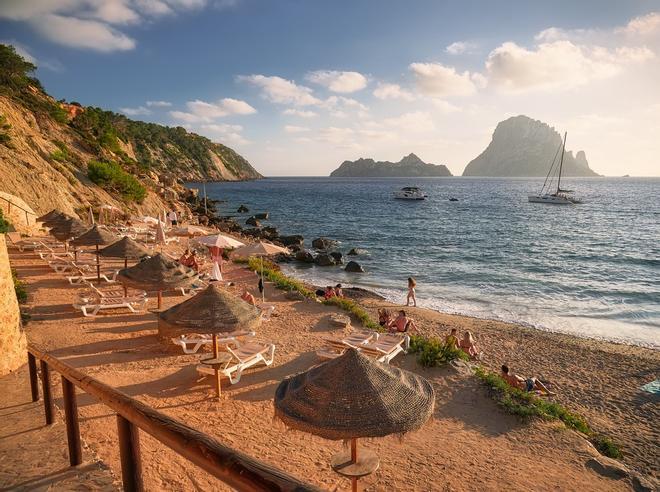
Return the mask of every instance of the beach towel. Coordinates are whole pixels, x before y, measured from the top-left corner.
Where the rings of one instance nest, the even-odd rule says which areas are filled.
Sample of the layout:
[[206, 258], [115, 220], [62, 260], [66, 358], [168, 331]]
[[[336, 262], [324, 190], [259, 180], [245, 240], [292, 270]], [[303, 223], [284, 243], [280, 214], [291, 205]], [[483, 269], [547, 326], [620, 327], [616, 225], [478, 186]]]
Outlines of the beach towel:
[[641, 389], [646, 392], [656, 395], [660, 395], [660, 379], [659, 379], [642, 386]]

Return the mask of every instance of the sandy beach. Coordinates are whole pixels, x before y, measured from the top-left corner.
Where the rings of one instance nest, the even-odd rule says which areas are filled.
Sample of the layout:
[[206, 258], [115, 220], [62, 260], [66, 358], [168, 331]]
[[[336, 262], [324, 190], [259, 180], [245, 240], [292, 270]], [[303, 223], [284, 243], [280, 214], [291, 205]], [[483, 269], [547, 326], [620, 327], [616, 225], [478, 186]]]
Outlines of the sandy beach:
[[[80, 287], [71, 286], [33, 254], [12, 252], [11, 258], [20, 278], [26, 282], [30, 298], [26, 307], [32, 318], [26, 328], [29, 341], [43, 347], [66, 362], [173, 417], [232, 446], [328, 490], [345, 490], [350, 484], [330, 470], [329, 460], [343, 445], [287, 429], [280, 423], [274, 422], [272, 398], [277, 384], [286, 377], [320, 362], [315, 353], [323, 344], [323, 338], [350, 331], [332, 326], [328, 317], [339, 310], [311, 301], [291, 300], [267, 282], [265, 298], [276, 306], [275, 315], [258, 330], [257, 340], [276, 343], [275, 362], [270, 368], [253, 368], [234, 386], [224, 379], [222, 400], [215, 400], [211, 380], [200, 378], [194, 367], [200, 355], [186, 355], [173, 346], [163, 346], [156, 336], [156, 319], [153, 313], [134, 314], [119, 312], [84, 318], [70, 306]], [[606, 478], [586, 465], [597, 453], [586, 440], [558, 423], [535, 421], [527, 424], [497, 408], [483, 384], [470, 374], [448, 367], [425, 370], [417, 365], [414, 355], [401, 355], [392, 364], [422, 374], [434, 384], [437, 396], [435, 416], [422, 430], [400, 439], [393, 437], [362, 442], [382, 459], [380, 469], [360, 483], [368, 490], [629, 490], [631, 480]], [[444, 335], [452, 327], [473, 332], [485, 354], [484, 364], [494, 371], [505, 361], [520, 374], [542, 376], [554, 382], [558, 401], [584, 416], [596, 430], [612, 437], [624, 450], [623, 462], [631, 469], [657, 481], [660, 434], [657, 425], [660, 415], [658, 401], [638, 390], [641, 385], [657, 378], [660, 359], [658, 351], [542, 332], [510, 324], [439, 313], [421, 308], [408, 308], [424, 335]], [[230, 490], [142, 432], [142, 459], [147, 490]], [[87, 395], [80, 394], [81, 433], [88, 447], [119, 477], [120, 471], [114, 414]], [[245, 283], [254, 289], [256, 276], [240, 266], [227, 264], [225, 278], [237, 284], [229, 288], [238, 295]], [[381, 300], [364, 298], [361, 303], [375, 316], [377, 308], [393, 305]], [[164, 308], [186, 299], [178, 293], [166, 293]], [[60, 379], [54, 377], [56, 404], [61, 407]]]

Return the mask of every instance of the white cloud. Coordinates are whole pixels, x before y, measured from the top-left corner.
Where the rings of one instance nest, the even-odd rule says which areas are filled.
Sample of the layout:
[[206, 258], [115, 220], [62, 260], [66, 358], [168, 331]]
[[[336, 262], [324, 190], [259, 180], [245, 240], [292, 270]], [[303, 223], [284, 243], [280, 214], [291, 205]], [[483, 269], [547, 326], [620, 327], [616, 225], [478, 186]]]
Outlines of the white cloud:
[[129, 116], [134, 116], [147, 115], [151, 113], [151, 111], [147, 108], [143, 106], [141, 106], [134, 108], [126, 107], [120, 108], [120, 112], [121, 112]]
[[173, 103], [166, 101], [158, 100], [156, 101], [146, 101], [147, 108], [148, 107], [171, 107]]
[[354, 148], [357, 146], [354, 140], [355, 132], [352, 128], [331, 126], [319, 130], [318, 135], [318, 140], [337, 146], [342, 147]]
[[454, 113], [462, 111], [461, 108], [448, 102], [441, 99], [434, 98], [430, 100], [434, 106], [442, 113], [447, 114]]
[[284, 127], [284, 131], [291, 134], [295, 133], [299, 133], [308, 132], [310, 129], [306, 127], [297, 126], [291, 125], [285, 125]]
[[64, 16], [53, 14], [49, 14], [30, 21], [31, 25], [44, 37], [53, 42], [74, 48], [90, 49], [95, 51], [106, 52], [132, 50], [136, 45], [135, 40], [106, 24], [98, 21]]
[[453, 43], [452, 43], [445, 48], [445, 52], [446, 52], [452, 55], [468, 54], [474, 51], [478, 47], [475, 43], [464, 41], [458, 41]]
[[626, 26], [617, 29], [616, 32], [637, 35], [646, 35], [660, 32], [660, 12], [653, 12], [648, 14], [631, 19]]
[[96, 19], [104, 21], [113, 24], [124, 24], [135, 23], [139, 21], [140, 17], [138, 13], [126, 4], [125, 0], [104, 0], [96, 5], [93, 10], [91, 16]]
[[241, 125], [231, 124], [204, 124], [199, 127], [201, 132], [212, 138], [219, 139], [226, 143], [232, 144], [245, 145], [251, 142], [240, 133], [244, 130]]
[[368, 82], [367, 78], [359, 72], [348, 71], [321, 70], [308, 73], [305, 78], [311, 82], [321, 85], [334, 92], [341, 93], [352, 93], [363, 89], [367, 86]]
[[171, 111], [170, 115], [177, 120], [192, 123], [197, 123], [204, 122], [209, 123], [218, 118], [233, 115], [244, 115], [256, 113], [256, 109], [244, 101], [230, 98], [224, 98], [214, 103], [210, 103], [200, 100], [188, 101], [186, 105], [188, 112], [176, 111]]
[[379, 83], [377, 87], [373, 92], [373, 95], [377, 98], [382, 100], [391, 99], [400, 99], [406, 101], [411, 101], [415, 99], [415, 97], [412, 93], [407, 90], [402, 88], [400, 85], [391, 83]]
[[475, 75], [467, 71], [460, 73], [453, 67], [446, 66], [439, 63], [412, 63], [409, 67], [415, 76], [418, 89], [424, 94], [433, 97], [440, 97], [463, 96], [473, 94], [477, 87], [473, 79]]
[[634, 48], [622, 47], [611, 51], [603, 47], [578, 45], [568, 40], [559, 40], [554, 42], [542, 43], [530, 50], [511, 42], [506, 42], [491, 52], [486, 62], [487, 73], [489, 82], [502, 89], [513, 91], [536, 89], [561, 88], [565, 89], [583, 85], [593, 80], [609, 78], [619, 73], [625, 64], [645, 61], [655, 56], [647, 47]]
[[307, 87], [298, 85], [293, 81], [287, 80], [277, 76], [267, 76], [257, 74], [253, 75], [236, 77], [239, 82], [243, 81], [260, 88], [262, 97], [272, 102], [282, 104], [291, 104], [298, 106], [318, 105], [322, 102], [312, 95], [313, 90]]
[[190, 124], [191, 123], [197, 123], [202, 120], [196, 115], [188, 112], [176, 111], [170, 111], [170, 116], [178, 122], [182, 122]]
[[283, 111], [282, 114], [290, 116], [297, 116], [303, 118], [313, 118], [319, 115], [315, 112], [307, 110], [302, 110], [294, 109], [290, 108]]
[[420, 111], [415, 111], [402, 114], [396, 117], [386, 118], [383, 120], [383, 124], [388, 127], [411, 133], [423, 133], [433, 131], [435, 128], [435, 124], [432, 117], [428, 112]]

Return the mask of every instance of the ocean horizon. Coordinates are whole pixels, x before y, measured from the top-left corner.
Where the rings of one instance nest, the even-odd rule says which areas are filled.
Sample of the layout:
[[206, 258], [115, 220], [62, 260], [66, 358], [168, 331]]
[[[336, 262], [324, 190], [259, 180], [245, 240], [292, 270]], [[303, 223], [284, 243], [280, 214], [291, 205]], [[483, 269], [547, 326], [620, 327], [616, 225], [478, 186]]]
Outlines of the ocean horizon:
[[[405, 303], [406, 279], [412, 275], [417, 281], [418, 305], [444, 312], [517, 323], [549, 331], [657, 348], [660, 339], [660, 178], [619, 177], [566, 178], [565, 184], [586, 202], [568, 207], [529, 203], [526, 194], [539, 191], [544, 178], [483, 178], [458, 176], [431, 178], [371, 178], [273, 177], [255, 181], [206, 183], [207, 197], [222, 201], [217, 208], [221, 215], [234, 217], [242, 226], [251, 214], [269, 211], [270, 219], [262, 224], [276, 227], [282, 235], [302, 234], [309, 249], [314, 238], [325, 237], [338, 241], [337, 249], [345, 254], [353, 247], [366, 250], [367, 254], [343, 259], [358, 261], [367, 271], [363, 274], [345, 272], [341, 267], [321, 267], [295, 262], [281, 265], [288, 274], [316, 285], [341, 284], [369, 289], [394, 302]], [[420, 186], [429, 194], [428, 200], [416, 202], [394, 200], [391, 193], [404, 186]], [[236, 213], [242, 203], [251, 210], [245, 214]], [[200, 182], [188, 186], [202, 189]]]

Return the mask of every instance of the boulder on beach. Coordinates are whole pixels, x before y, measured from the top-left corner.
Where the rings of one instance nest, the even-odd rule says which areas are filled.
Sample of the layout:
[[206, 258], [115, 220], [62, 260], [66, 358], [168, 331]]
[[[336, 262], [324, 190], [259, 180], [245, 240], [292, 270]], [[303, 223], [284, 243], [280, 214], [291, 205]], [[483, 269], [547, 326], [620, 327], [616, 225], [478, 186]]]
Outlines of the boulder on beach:
[[301, 250], [296, 253], [295, 258], [298, 261], [306, 263], [314, 263], [315, 258], [313, 254], [309, 251], [305, 250]]
[[304, 237], [301, 235], [289, 235], [285, 236], [279, 236], [278, 241], [287, 247], [296, 246], [302, 247], [304, 243]]
[[336, 263], [334, 258], [329, 254], [322, 253], [317, 256], [314, 261], [317, 265], [322, 266], [334, 266]]
[[245, 213], [249, 212], [249, 210], [245, 205], [241, 204], [237, 210], [238, 213]]
[[256, 227], [260, 227], [260, 223], [259, 222], [256, 218], [255, 216], [252, 216], [248, 218], [245, 223], [248, 225], [250, 225]]
[[269, 216], [269, 213], [267, 212], [263, 213], [259, 213], [254, 215], [256, 219], [263, 220], [268, 220]]
[[341, 252], [338, 252], [334, 251], [336, 252], [331, 252], [329, 253], [332, 258], [334, 259], [336, 265], [340, 265], [343, 264], [343, 256]]
[[354, 256], [361, 255], [366, 253], [366, 250], [365, 250], [358, 248], [352, 248], [348, 251], [347, 255]]
[[271, 226], [267, 226], [262, 228], [262, 233], [261, 237], [268, 240], [273, 241], [277, 240], [279, 237], [278, 232], [276, 228]]
[[364, 273], [365, 271], [362, 266], [358, 263], [354, 261], [351, 261], [346, 264], [345, 271], [349, 272]]
[[312, 247], [319, 250], [325, 250], [329, 249], [337, 244], [337, 241], [332, 240], [327, 238], [319, 237], [321, 238], [317, 238], [312, 241]]

